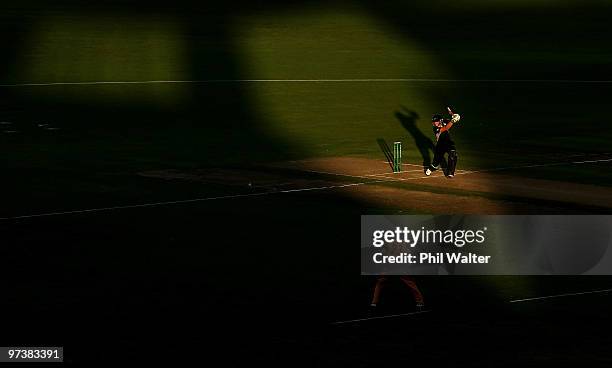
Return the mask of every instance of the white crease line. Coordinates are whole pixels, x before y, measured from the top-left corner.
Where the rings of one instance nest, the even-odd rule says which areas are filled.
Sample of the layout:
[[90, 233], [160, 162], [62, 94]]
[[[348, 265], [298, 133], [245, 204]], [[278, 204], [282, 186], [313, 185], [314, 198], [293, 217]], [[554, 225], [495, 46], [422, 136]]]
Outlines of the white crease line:
[[389, 172], [372, 174], [368, 174], [365, 176], [372, 176], [370, 177], [376, 176], [395, 175], [399, 175], [403, 173], [423, 172], [424, 172], [424, 169], [414, 169], [412, 170], [403, 170], [400, 172]]
[[[384, 177], [390, 175], [400, 175], [403, 173], [407, 173], [418, 172], [422, 173], [424, 172], [423, 168], [418, 170], [404, 170], [400, 172], [391, 172], [375, 174], [369, 174], [365, 176], [376, 177]], [[456, 170], [456, 174], [454, 175], [458, 175], [459, 173], [463, 173], [463, 174], [472, 172], [474, 171], [464, 170]], [[397, 178], [397, 180], [408, 179], [412, 179], [410, 178]]]
[[582, 292], [571, 293], [567, 293], [555, 295], [544, 296], [538, 297], [527, 298], [511, 300], [510, 299], [509, 303], [517, 303], [531, 301], [547, 299], [564, 297], [582, 295], [588, 294], [603, 293], [612, 291], [612, 289], [604, 289], [602, 290], [597, 290]]
[[[344, 174], [340, 173], [323, 171], [315, 170], [299, 170], [305, 172], [321, 174], [326, 175], [330, 175], [347, 177], [365, 179], [374, 179], [383, 177], [389, 180], [374, 180], [369, 183], [389, 182], [400, 181], [412, 180], [416, 180], [426, 178], [444, 177], [443, 175], [433, 174], [431, 176], [427, 176], [408, 178], [391, 178], [384, 175], [397, 175], [402, 173], [394, 173], [392, 172], [376, 174], [366, 174], [362, 175]], [[422, 172], [422, 170], [418, 170], [418, 172]]]
[[[171, 201], [118, 206], [94, 208], [90, 209], [74, 210], [35, 214], [6, 217], [1, 217], [0, 220], [11, 220], [74, 214], [85, 213], [109, 211], [114, 210], [140, 208], [177, 204], [181, 204], [214, 200], [259, 196], [275, 194], [290, 193], [341, 188], [389, 182], [437, 178], [444, 178], [444, 175], [434, 175], [411, 178], [398, 178], [387, 180], [373, 180], [365, 182], [307, 188], [283, 190], [279, 191], [256, 193], [251, 193], [232, 195]], [[563, 163], [558, 163], [518, 166], [494, 169], [471, 171], [456, 174], [458, 175], [511, 169], [573, 164], [607, 162], [612, 161], [612, 159], [596, 160], [578, 161]], [[370, 179], [371, 178], [342, 174], [325, 172], [311, 171], [309, 172], [341, 176]]]
[[393, 318], [414, 315], [416, 315], [430, 312], [430, 310], [425, 310], [427, 311], [420, 311], [408, 313], [389, 315], [372, 317], [357, 319], [342, 321], [338, 321], [330, 323], [334, 325], [335, 325], [352, 323], [366, 321], [381, 319]]
[[81, 86], [104, 85], [123, 85], [146, 84], [195, 84], [218, 83], [341, 83], [362, 82], [389, 83], [400, 82], [423, 83], [541, 83], [584, 84], [611, 84], [612, 80], [557, 80], [535, 79], [448, 79], [423, 78], [349, 78], [345, 79], [214, 79], [192, 80], [155, 80], [133, 81], [95, 81], [73, 82], [51, 82], [43, 83], [37, 82], [4, 84], [0, 84], [0, 87], [27, 87], [50, 86]]
[[475, 170], [462, 173], [458, 173], [457, 175], [472, 173], [477, 173], [497, 171], [516, 169], [529, 168], [542, 167], [557, 166], [579, 164], [592, 163], [611, 162], [612, 158], [607, 158], [609, 159], [589, 160], [579, 161], [563, 162], [540, 164], [522, 165], [497, 168], [479, 170]]
[[[367, 179], [373, 179], [369, 176], [374, 175], [380, 175], [378, 174], [371, 174], [359, 175], [345, 174], [333, 172], [305, 169], [299, 169], [299, 171], [303, 172], [320, 174], [325, 175], [341, 176], [354, 178]], [[281, 166], [280, 168], [286, 168]]]
[[[421, 167], [425, 167], [422, 165], [415, 164], [405, 163], [400, 164], [403, 166], [410, 166]], [[389, 164], [387, 165], [391, 165], [392, 164], [387, 161], [380, 161], [378, 162]]]

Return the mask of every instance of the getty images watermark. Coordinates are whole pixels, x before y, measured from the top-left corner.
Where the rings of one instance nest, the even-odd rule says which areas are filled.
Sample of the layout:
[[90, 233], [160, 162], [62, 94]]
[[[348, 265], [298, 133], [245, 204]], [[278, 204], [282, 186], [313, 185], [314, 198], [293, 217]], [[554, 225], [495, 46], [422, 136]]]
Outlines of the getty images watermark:
[[[413, 248], [420, 244], [437, 244], [454, 246], [460, 249], [466, 245], [483, 244], [486, 239], [485, 235], [487, 227], [477, 230], [434, 230], [422, 228], [417, 230], [412, 230], [405, 226], [401, 227], [397, 226], [394, 230], [374, 230], [372, 245], [376, 248], [381, 248], [386, 245], [396, 244], [400, 246], [395, 248], [397, 251], [403, 245], [406, 247]], [[412, 264], [433, 264], [454, 263], [488, 263], [491, 256], [478, 255], [470, 252], [466, 253], [454, 252], [421, 252], [417, 255], [406, 252], [396, 252], [400, 254], [390, 254], [386, 255], [381, 251], [374, 253], [372, 261], [377, 264], [399, 264], [403, 263]]]
[[612, 274], [612, 252], [608, 252], [611, 240], [612, 216], [480, 216], [457, 215], [453, 216], [362, 216], [361, 233], [361, 274], [412, 275], [424, 274], [511, 275], [562, 274], [566, 275], [589, 274]]

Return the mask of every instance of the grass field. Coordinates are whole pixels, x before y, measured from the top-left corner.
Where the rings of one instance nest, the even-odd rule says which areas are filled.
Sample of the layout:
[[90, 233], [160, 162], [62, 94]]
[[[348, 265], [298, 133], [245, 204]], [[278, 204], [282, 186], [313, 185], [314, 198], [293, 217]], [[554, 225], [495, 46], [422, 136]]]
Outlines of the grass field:
[[[357, 275], [359, 224], [361, 214], [464, 213], [609, 213], [612, 206], [612, 129], [608, 116], [608, 96], [612, 94], [612, 49], [607, 45], [609, 5], [605, 2], [507, 1], [499, 2], [467, 1], [461, 6], [438, 2], [300, 2], [171, 4], [106, 1], [90, 6], [68, 0], [51, 3], [33, 1], [1, 6], [0, 39], [4, 45], [0, 62], [0, 161], [3, 172], [0, 213], [6, 275], [2, 311], [11, 318], [0, 338], [5, 345], [64, 345], [71, 363], [115, 360], [113, 355], [88, 341], [114, 345], [117, 357], [133, 360], [188, 360], [215, 350], [233, 365], [246, 358], [276, 363], [298, 353], [306, 362], [369, 365], [379, 362], [424, 360], [439, 351], [437, 362], [452, 361], [455, 355], [482, 345], [480, 357], [456, 361], [481, 366], [506, 356], [508, 364], [557, 365], [564, 360], [609, 363], [606, 310], [612, 301], [607, 293], [509, 305], [509, 300], [609, 288], [612, 283], [607, 277], [425, 277], [421, 285], [434, 310], [430, 315], [335, 328], [328, 323], [364, 316], [373, 281]], [[430, 117], [451, 104], [463, 117], [452, 133], [460, 154], [458, 178], [452, 183], [441, 177], [424, 179], [420, 165], [431, 155]], [[402, 141], [406, 173], [391, 176], [380, 142]], [[391, 314], [408, 309], [402, 289], [396, 288], [387, 307]], [[435, 345], [439, 335], [461, 343]], [[569, 350], [564, 338], [582, 340]], [[182, 345], [192, 350], [178, 358]], [[155, 350], [159, 356], [139, 356]]]

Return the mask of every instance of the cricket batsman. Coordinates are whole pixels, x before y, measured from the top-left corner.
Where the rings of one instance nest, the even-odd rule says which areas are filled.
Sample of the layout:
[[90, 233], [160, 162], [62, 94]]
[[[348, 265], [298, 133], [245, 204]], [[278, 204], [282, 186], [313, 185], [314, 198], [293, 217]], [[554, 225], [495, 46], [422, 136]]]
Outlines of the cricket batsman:
[[445, 154], [448, 154], [448, 162], [446, 176], [453, 179], [456, 167], [458, 155], [456, 151], [455, 144], [452, 140], [449, 131], [454, 124], [458, 123], [460, 119], [460, 115], [455, 113], [448, 106], [447, 110], [451, 116], [451, 120], [444, 119], [442, 115], [438, 114], [433, 115], [432, 119], [433, 131], [436, 138], [436, 142], [433, 160], [428, 168], [426, 169], [425, 174], [428, 176], [440, 166]]

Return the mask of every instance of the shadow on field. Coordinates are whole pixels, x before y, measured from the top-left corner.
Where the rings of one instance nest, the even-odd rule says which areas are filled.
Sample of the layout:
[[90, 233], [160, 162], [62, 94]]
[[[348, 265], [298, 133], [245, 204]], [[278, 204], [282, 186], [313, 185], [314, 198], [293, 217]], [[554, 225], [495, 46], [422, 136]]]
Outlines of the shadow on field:
[[431, 139], [425, 136], [419, 128], [417, 127], [416, 122], [419, 118], [419, 114], [402, 106], [402, 111], [396, 111], [395, 115], [402, 125], [410, 134], [413, 138], [415, 144], [423, 159], [423, 167], [427, 167], [431, 162], [431, 153], [434, 149], [434, 145]]
[[391, 169], [393, 170], [393, 155], [389, 146], [386, 141], [382, 138], [377, 138], [377, 142], [381, 150], [385, 156], [386, 160], [388, 163]]
[[[19, 67], [13, 58], [24, 53], [25, 49], [26, 41], [30, 35], [31, 30], [18, 14], [3, 10], [0, 14], [0, 41], [3, 46], [1, 52], [2, 58], [0, 58], [0, 84], [12, 82], [13, 76]], [[4, 122], [0, 126], [0, 139], [6, 138], [2, 136], [6, 130], [11, 131], [19, 128], [18, 124], [20, 120], [20, 116], [25, 109], [20, 108], [15, 102], [14, 95], [4, 88], [0, 88], [0, 122]]]

